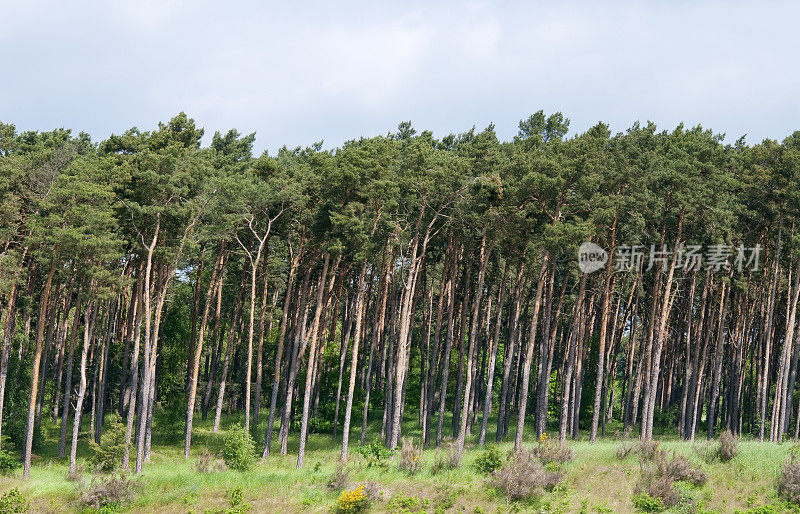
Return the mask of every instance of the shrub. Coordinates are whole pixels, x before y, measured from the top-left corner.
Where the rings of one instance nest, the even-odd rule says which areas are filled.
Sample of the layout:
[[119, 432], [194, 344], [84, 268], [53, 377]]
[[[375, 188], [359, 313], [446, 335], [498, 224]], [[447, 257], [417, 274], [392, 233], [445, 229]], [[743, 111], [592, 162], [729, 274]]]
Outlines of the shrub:
[[422, 453], [421, 445], [416, 447], [414, 444], [413, 439], [409, 440], [403, 436], [402, 441], [402, 445], [400, 453], [399, 468], [413, 475], [420, 471], [422, 467], [421, 453]]
[[719, 458], [724, 462], [728, 462], [734, 458], [738, 453], [738, 440], [730, 430], [726, 430], [719, 436]]
[[90, 486], [83, 491], [81, 495], [81, 501], [85, 506], [100, 509], [118, 508], [127, 504], [135, 500], [141, 486], [139, 482], [128, 478], [123, 474], [112, 473], [113, 474], [93, 480]]
[[342, 462], [339, 461], [327, 485], [330, 490], [339, 491], [346, 489], [349, 484], [349, 475], [350, 471], [346, 468]]
[[641, 468], [640, 478], [635, 487], [635, 492], [639, 495], [644, 494], [661, 502], [663, 508], [674, 507], [686, 499], [686, 495], [680, 493], [675, 487], [675, 482], [684, 482], [696, 487], [706, 483], [707, 477], [704, 472], [698, 467], [693, 466], [683, 455], [673, 453], [672, 459], [668, 458], [666, 452], [658, 450], [651, 461], [642, 460], [640, 464]]
[[211, 452], [206, 448], [203, 448], [197, 456], [195, 464], [196, 469], [199, 473], [204, 474], [220, 471], [225, 471], [227, 467], [224, 461], [218, 455]]
[[560, 464], [567, 462], [571, 462], [574, 458], [574, 453], [571, 448], [563, 444], [555, 444], [550, 442], [547, 437], [546, 433], [540, 436], [538, 445], [531, 450], [534, 454], [537, 457], [545, 464], [552, 462]]
[[[24, 447], [27, 428], [27, 414], [22, 415], [7, 415], [3, 421], [3, 433], [9, 437], [7, 441], [17, 452], [22, 451]], [[37, 453], [41, 450], [44, 438], [42, 423], [35, 423], [32, 441], [32, 452]]]
[[332, 508], [332, 511], [337, 514], [363, 512], [369, 507], [370, 502], [364, 490], [365, 486], [361, 485], [352, 490], [343, 491], [339, 496], [336, 502]]
[[90, 440], [90, 454], [88, 461], [96, 471], [107, 473], [115, 471], [121, 463], [125, 446], [125, 439], [126, 427], [116, 413], [111, 421], [111, 428], [102, 434], [100, 445]]
[[719, 459], [719, 447], [711, 444], [708, 440], [701, 445], [693, 445], [693, 449], [700, 459], [707, 463], [712, 463]]
[[405, 496], [402, 491], [392, 495], [387, 505], [390, 512], [407, 513], [425, 513], [431, 505], [431, 500], [424, 497]]
[[511, 454], [507, 463], [500, 469], [493, 473], [491, 483], [496, 487], [505, 491], [511, 499], [523, 499], [539, 495], [544, 490], [550, 490], [561, 481], [561, 472], [546, 469], [534, 451], [522, 448]]
[[433, 464], [431, 467], [431, 473], [435, 475], [441, 471], [447, 469], [455, 469], [460, 465], [461, 455], [458, 451], [456, 444], [449, 438], [447, 438], [444, 443], [444, 448], [441, 448], [437, 454]]
[[647, 440], [644, 439], [639, 442], [638, 447], [639, 454], [641, 459], [645, 461], [650, 461], [654, 460], [659, 453], [664, 451], [660, 449], [660, 443], [657, 441], [647, 439]]
[[385, 466], [389, 458], [393, 457], [394, 450], [389, 449], [381, 441], [376, 441], [376, 442], [360, 446], [356, 448], [356, 452], [360, 454], [368, 462], [368, 467], [377, 466]]
[[363, 491], [366, 496], [368, 501], [371, 502], [375, 501], [380, 498], [382, 492], [381, 492], [379, 484], [371, 481], [364, 482], [364, 487]]
[[237, 424], [225, 435], [222, 454], [224, 462], [229, 468], [241, 471], [247, 471], [253, 468], [255, 461], [254, 450], [255, 452], [255, 444], [249, 432]]
[[623, 441], [615, 450], [616, 457], [620, 460], [624, 460], [634, 451], [636, 447], [633, 443], [627, 441]]
[[489, 474], [501, 468], [503, 464], [503, 459], [500, 451], [495, 445], [490, 445], [480, 453], [475, 462], [475, 466], [478, 471], [484, 474]]
[[655, 498], [646, 493], [637, 493], [632, 498], [632, 503], [636, 509], [645, 512], [659, 512], [665, 510], [665, 507], [663, 503], [659, 498]]
[[794, 456], [784, 464], [781, 475], [778, 490], [779, 496], [788, 501], [795, 504], [800, 504], [800, 466]]
[[18, 488], [14, 488], [1, 494], [0, 496], [0, 513], [21, 513], [28, 512], [30, 506], [26, 497], [20, 492]]
[[230, 508], [226, 512], [226, 514], [236, 514], [252, 510], [254, 508], [249, 503], [245, 501], [242, 487], [238, 486], [237, 487], [226, 489], [226, 497], [228, 500]]
[[6, 475], [10, 474], [15, 470], [20, 467], [19, 459], [15, 457], [9, 452], [5, 449], [7, 446], [7, 438], [3, 436], [2, 447], [4, 449], [0, 449], [0, 475]]
[[666, 454], [663, 453], [656, 457], [655, 463], [657, 468], [658, 475], [668, 477], [675, 481], [685, 481], [690, 483], [695, 486], [702, 486], [707, 480], [707, 475], [698, 467], [694, 467], [683, 455], [674, 453], [671, 460], [667, 459]]

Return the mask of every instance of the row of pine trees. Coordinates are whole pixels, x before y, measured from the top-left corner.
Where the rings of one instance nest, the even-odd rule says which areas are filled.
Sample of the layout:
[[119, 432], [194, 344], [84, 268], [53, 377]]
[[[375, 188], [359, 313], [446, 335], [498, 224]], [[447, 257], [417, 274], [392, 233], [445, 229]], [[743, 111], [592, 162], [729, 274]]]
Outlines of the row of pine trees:
[[[309, 432], [327, 432], [341, 442], [341, 458], [346, 460], [351, 435], [364, 444], [378, 425], [385, 445], [395, 448], [405, 428], [419, 427], [426, 445], [439, 445], [450, 436], [460, 453], [467, 441], [501, 440], [557, 431], [560, 440], [585, 434], [594, 442], [609, 424], [651, 439], [655, 431], [674, 430], [688, 440], [724, 429], [773, 441], [798, 434], [797, 377], [800, 342], [797, 313], [800, 290], [800, 131], [779, 142], [724, 144], [724, 137], [699, 127], [659, 131], [651, 122], [614, 135], [604, 123], [568, 138], [568, 119], [539, 112], [522, 121], [513, 141], [499, 141], [493, 126], [438, 139], [403, 122], [395, 134], [349, 141], [331, 151], [318, 144], [252, 156], [253, 134], [215, 133], [209, 146], [202, 146], [203, 131], [184, 113], [146, 133], [135, 128], [99, 143], [68, 130], [18, 133], [13, 125], [0, 124], [0, 431], [2, 444], [18, 444], [27, 477], [41, 423], [60, 424], [60, 451], [74, 473], [82, 427], [99, 443], [106, 416], [119, 415], [125, 427], [124, 467], [139, 472], [149, 459], [153, 432], [161, 421], [183, 433], [185, 456], [190, 456], [194, 421], [211, 417], [218, 432], [224, 413], [236, 413], [268, 453], [289, 453], [289, 433], [297, 436], [297, 466], [302, 466]], [[578, 270], [578, 246], [589, 241], [607, 250], [609, 260], [594, 274]], [[690, 248], [716, 248], [714, 259], [696, 260], [688, 259]], [[630, 265], [631, 248], [642, 249], [642, 266]]]

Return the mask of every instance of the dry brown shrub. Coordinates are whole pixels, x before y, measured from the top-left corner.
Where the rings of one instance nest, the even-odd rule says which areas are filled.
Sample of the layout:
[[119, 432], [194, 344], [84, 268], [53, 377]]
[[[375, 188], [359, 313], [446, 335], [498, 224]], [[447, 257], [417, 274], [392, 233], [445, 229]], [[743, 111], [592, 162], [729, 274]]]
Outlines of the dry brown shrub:
[[505, 491], [510, 499], [524, 499], [540, 494], [546, 490], [550, 490], [561, 481], [561, 473], [547, 470], [537, 455], [535, 451], [522, 448], [511, 454], [506, 464], [500, 469], [493, 473], [490, 482], [493, 486]]
[[204, 474], [220, 471], [224, 471], [227, 470], [227, 466], [220, 456], [211, 452], [207, 448], [203, 448], [198, 454], [195, 464], [195, 468], [199, 473]]
[[672, 459], [667, 459], [666, 452], [662, 452], [654, 460], [658, 475], [668, 477], [675, 481], [684, 481], [689, 482], [695, 486], [703, 485], [707, 480], [707, 475], [698, 467], [693, 466], [682, 454], [673, 453]]
[[460, 466], [461, 455], [458, 451], [456, 444], [451, 438], [446, 438], [437, 453], [431, 468], [431, 473], [435, 475], [440, 472], [447, 469], [454, 469]]
[[402, 437], [402, 445], [400, 453], [400, 459], [398, 465], [400, 469], [413, 475], [420, 471], [423, 465], [421, 456], [422, 452], [422, 448], [421, 445], [415, 447], [413, 440]]
[[641, 460], [648, 462], [653, 461], [660, 452], [664, 453], [660, 448], [660, 442], [654, 440], [646, 439], [642, 439], [638, 444], [638, 450]]
[[551, 443], [548, 441], [541, 442], [530, 451], [541, 460], [543, 464], [547, 464], [551, 462], [562, 464], [574, 460], [574, 451], [567, 445], [559, 443]]
[[142, 485], [136, 480], [129, 479], [125, 474], [120, 474], [112, 473], [112, 474], [94, 479], [91, 484], [82, 491], [80, 496], [81, 501], [84, 505], [95, 509], [108, 508], [118, 508], [134, 501]]
[[330, 490], [335, 491], [341, 491], [347, 489], [350, 484], [349, 476], [350, 474], [350, 469], [345, 466], [345, 464], [339, 461], [327, 485]]
[[725, 430], [719, 437], [719, 457], [721, 461], [728, 462], [734, 458], [738, 453], [738, 441], [734, 434], [729, 430]]
[[637, 447], [632, 443], [627, 441], [623, 441], [616, 449], [615, 452], [616, 456], [619, 460], [623, 460], [629, 456]]
[[794, 457], [784, 463], [779, 483], [778, 490], [780, 497], [795, 504], [800, 504], [800, 465]]

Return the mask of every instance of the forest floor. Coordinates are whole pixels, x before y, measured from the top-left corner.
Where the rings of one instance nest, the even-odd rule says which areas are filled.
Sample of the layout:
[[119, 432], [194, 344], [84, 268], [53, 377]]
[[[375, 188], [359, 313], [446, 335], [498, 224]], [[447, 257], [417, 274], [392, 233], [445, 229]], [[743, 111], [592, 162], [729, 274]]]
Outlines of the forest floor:
[[[366, 484], [376, 492], [369, 512], [637, 512], [631, 500], [641, 472], [639, 459], [635, 451], [620, 459], [616, 450], [625, 443], [609, 435], [590, 445], [587, 433], [580, 440], [568, 442], [576, 458], [562, 466], [563, 480], [552, 490], [525, 501], [509, 501], [503, 491], [492, 487], [490, 479], [478, 470], [475, 463], [483, 450], [472, 445], [457, 468], [436, 470], [432, 463], [443, 460], [443, 450], [424, 449], [421, 456], [422, 469], [412, 476], [398, 468], [399, 454], [379, 465], [370, 466], [356, 451], [360, 434], [354, 429], [344, 484], [350, 489]], [[312, 434], [308, 441], [304, 468], [296, 469], [297, 438], [289, 440], [289, 455], [278, 455], [273, 442], [273, 455], [247, 472], [228, 470], [200, 474], [196, 456], [205, 448], [218, 449], [223, 434], [212, 434], [210, 420], [196, 424], [192, 460], [183, 459], [181, 428], [163, 426], [153, 442], [152, 461], [144, 466], [135, 499], [119, 510], [142, 512], [330, 512], [340, 493], [329, 485], [338, 468], [339, 444], [330, 434]], [[794, 509], [776, 496], [782, 465], [798, 449], [793, 443], [773, 444], [744, 439], [740, 442], [738, 455], [728, 463], [701, 460], [698, 446], [679, 440], [676, 435], [663, 434], [658, 438], [667, 454], [680, 453], [704, 471], [709, 481], [687, 493], [695, 500], [695, 512], [782, 512]], [[67, 480], [68, 460], [57, 458], [58, 427], [48, 425], [40, 454], [35, 457], [30, 480], [23, 481], [20, 470], [0, 478], [0, 493], [17, 487], [30, 503], [31, 512], [59, 512], [86, 511], [79, 498], [98, 478], [87, 473], [79, 480]], [[418, 428], [409, 421], [406, 435], [419, 439]], [[513, 445], [506, 442], [498, 446], [504, 458]], [[78, 456], [85, 456], [89, 448], [82, 443]], [[237, 417], [229, 417], [222, 426], [230, 426]], [[486, 440], [494, 440], [494, 432], [489, 432]], [[538, 444], [530, 438], [528, 445]]]

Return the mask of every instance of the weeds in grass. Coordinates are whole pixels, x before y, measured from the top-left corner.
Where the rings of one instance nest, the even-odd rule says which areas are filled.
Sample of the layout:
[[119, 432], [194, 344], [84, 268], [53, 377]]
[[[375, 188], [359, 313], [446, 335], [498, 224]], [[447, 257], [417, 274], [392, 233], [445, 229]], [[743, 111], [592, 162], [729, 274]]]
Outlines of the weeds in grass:
[[431, 505], [431, 500], [425, 497], [406, 496], [402, 491], [393, 495], [392, 496], [387, 505], [389, 511], [398, 513], [407, 514], [425, 513]]
[[30, 505], [26, 497], [16, 487], [1, 494], [0, 496], [0, 513], [21, 513], [28, 512]]
[[400, 453], [400, 457], [398, 465], [400, 469], [412, 475], [414, 475], [422, 469], [423, 465], [421, 456], [422, 454], [422, 449], [421, 445], [415, 447], [413, 439], [408, 439], [404, 437], [402, 439], [402, 445]]
[[693, 466], [682, 454], [673, 453], [672, 459], [667, 459], [665, 451], [654, 460], [659, 475], [669, 477], [674, 481], [683, 481], [691, 483], [695, 487], [703, 485], [707, 480], [707, 475], [698, 467]]
[[238, 486], [226, 490], [226, 498], [229, 503], [229, 508], [226, 512], [226, 514], [237, 514], [253, 510], [252, 505], [244, 500], [244, 493], [242, 487]]
[[637, 510], [644, 512], [661, 512], [666, 508], [663, 502], [660, 498], [653, 497], [646, 493], [642, 492], [634, 495], [632, 498], [632, 503]]
[[376, 442], [360, 446], [356, 448], [356, 452], [360, 454], [367, 462], [368, 467], [377, 466], [386, 466], [388, 459], [394, 455], [394, 450], [387, 448], [381, 441], [376, 441]]
[[692, 446], [695, 452], [705, 463], [712, 463], [717, 461], [728, 462], [732, 460], [738, 453], [738, 448], [739, 444], [738, 440], [730, 430], [725, 430], [720, 436], [716, 444], [708, 441], [699, 446]]

